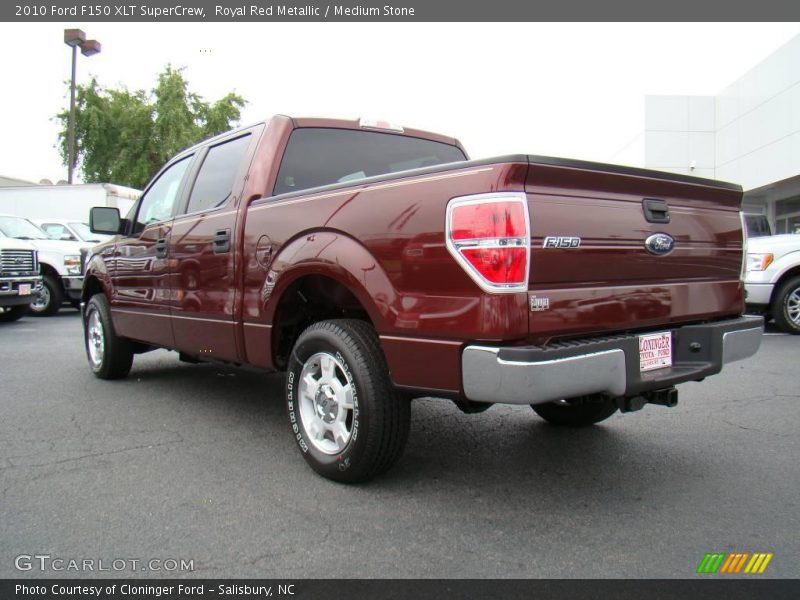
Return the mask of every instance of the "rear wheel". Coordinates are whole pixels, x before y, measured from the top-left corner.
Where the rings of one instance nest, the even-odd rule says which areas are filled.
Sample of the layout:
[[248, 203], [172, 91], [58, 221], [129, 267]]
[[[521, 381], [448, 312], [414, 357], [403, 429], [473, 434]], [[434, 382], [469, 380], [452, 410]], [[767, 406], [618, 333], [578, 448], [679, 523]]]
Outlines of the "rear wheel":
[[64, 295], [59, 281], [51, 275], [44, 275], [41, 290], [30, 306], [30, 310], [33, 315], [40, 316], [50, 316], [56, 314], [59, 310], [63, 301]]
[[18, 306], [4, 307], [0, 308], [0, 322], [10, 322], [18, 320], [28, 313], [29, 307], [28, 305], [20, 305]]
[[97, 294], [91, 298], [87, 305], [84, 326], [86, 351], [89, 364], [94, 374], [101, 379], [113, 379], [124, 378], [130, 371], [133, 359], [133, 352], [131, 342], [125, 338], [116, 335], [111, 318], [108, 301], [103, 294]]
[[782, 330], [792, 334], [800, 334], [800, 277], [793, 277], [780, 286], [774, 298], [771, 309], [772, 315], [777, 326]]
[[542, 404], [531, 405], [532, 409], [541, 417], [550, 423], [559, 426], [581, 427], [591, 425], [607, 419], [615, 413], [617, 409], [614, 399], [599, 395], [586, 396]]
[[401, 455], [408, 436], [410, 413], [409, 401], [396, 392], [388, 376], [388, 370], [375, 330], [367, 323], [352, 318], [319, 322], [308, 327], [297, 340], [288, 365], [286, 388], [287, 410], [293, 433], [304, 458], [316, 472], [332, 480], [350, 483], [365, 481], [389, 469]]

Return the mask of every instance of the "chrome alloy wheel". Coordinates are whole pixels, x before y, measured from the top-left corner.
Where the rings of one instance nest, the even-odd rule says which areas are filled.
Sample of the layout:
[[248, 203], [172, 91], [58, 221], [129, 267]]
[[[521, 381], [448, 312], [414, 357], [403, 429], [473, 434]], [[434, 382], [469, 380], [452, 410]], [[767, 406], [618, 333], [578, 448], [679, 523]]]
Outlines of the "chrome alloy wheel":
[[89, 315], [86, 330], [87, 346], [90, 362], [94, 368], [99, 368], [103, 360], [105, 347], [103, 325], [97, 310], [92, 310]]
[[354, 390], [343, 365], [337, 358], [327, 352], [320, 352], [309, 357], [305, 362], [301, 372], [298, 392], [300, 420], [307, 437], [316, 449], [326, 454], [337, 454], [347, 446], [353, 432]]
[[786, 309], [787, 315], [791, 321], [800, 326], [800, 288], [796, 288], [790, 295], [789, 293], [786, 303]]
[[41, 289], [30, 306], [32, 311], [38, 312], [42, 312], [47, 308], [51, 301], [51, 296], [50, 291], [46, 285], [42, 285]]

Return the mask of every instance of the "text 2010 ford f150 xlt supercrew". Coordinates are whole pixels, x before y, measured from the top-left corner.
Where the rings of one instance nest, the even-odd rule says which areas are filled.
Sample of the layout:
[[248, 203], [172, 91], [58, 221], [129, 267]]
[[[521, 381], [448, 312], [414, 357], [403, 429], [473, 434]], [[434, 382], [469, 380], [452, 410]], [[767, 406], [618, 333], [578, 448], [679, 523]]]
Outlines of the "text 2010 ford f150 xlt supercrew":
[[400, 456], [408, 434], [410, 397], [448, 397], [470, 413], [497, 403], [526, 404], [555, 424], [586, 425], [649, 403], [675, 405], [676, 384], [717, 374], [724, 364], [753, 355], [761, 344], [762, 318], [743, 317], [741, 187], [714, 181], [631, 168], [524, 155], [469, 161], [457, 140], [429, 133], [365, 123], [277, 116], [264, 123], [223, 134], [180, 153], [160, 171], [124, 220], [114, 208], [92, 209], [92, 230], [117, 236], [91, 250], [83, 293], [87, 355], [93, 372], [105, 379], [127, 375], [135, 353], [158, 347], [178, 350], [186, 360], [214, 360], [286, 372], [285, 400], [292, 432], [306, 461], [323, 476], [347, 482], [364, 480], [389, 468]]

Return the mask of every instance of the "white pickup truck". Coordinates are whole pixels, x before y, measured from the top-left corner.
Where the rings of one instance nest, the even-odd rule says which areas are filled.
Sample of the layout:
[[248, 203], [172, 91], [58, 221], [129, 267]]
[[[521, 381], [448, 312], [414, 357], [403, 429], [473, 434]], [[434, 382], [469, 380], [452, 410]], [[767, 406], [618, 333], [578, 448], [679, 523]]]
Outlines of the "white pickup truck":
[[748, 241], [747, 270], [745, 278], [746, 302], [748, 311], [770, 315], [780, 329], [792, 334], [800, 334], [800, 234], [783, 234], [753, 238]]
[[8, 238], [0, 234], [0, 322], [16, 321], [28, 313], [29, 307], [41, 290], [42, 280], [39, 270], [36, 250], [31, 244], [21, 240]]
[[83, 279], [81, 260], [81, 249], [91, 247], [91, 244], [52, 239], [43, 231], [26, 218], [8, 215], [0, 215], [0, 232], [6, 237], [28, 242], [37, 250], [42, 279], [41, 289], [30, 306], [31, 313], [35, 315], [52, 315], [57, 313], [65, 299], [78, 306], [80, 302]]

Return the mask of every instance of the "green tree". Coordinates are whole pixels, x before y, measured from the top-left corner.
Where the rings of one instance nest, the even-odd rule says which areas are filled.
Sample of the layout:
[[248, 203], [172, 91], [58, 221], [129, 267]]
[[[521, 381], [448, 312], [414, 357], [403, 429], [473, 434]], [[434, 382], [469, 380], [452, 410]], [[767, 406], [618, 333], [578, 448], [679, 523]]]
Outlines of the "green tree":
[[[242, 97], [232, 92], [212, 104], [190, 91], [181, 70], [168, 65], [160, 75], [156, 86], [152, 91], [103, 88], [94, 77], [88, 84], [77, 87], [75, 119], [76, 161], [85, 182], [109, 182], [142, 188], [167, 160], [182, 149], [209, 137], [226, 131], [238, 123], [241, 109], [247, 104]], [[68, 109], [56, 116], [61, 123], [59, 146], [63, 163], [68, 164], [68, 151], [67, 146], [69, 114]]]

